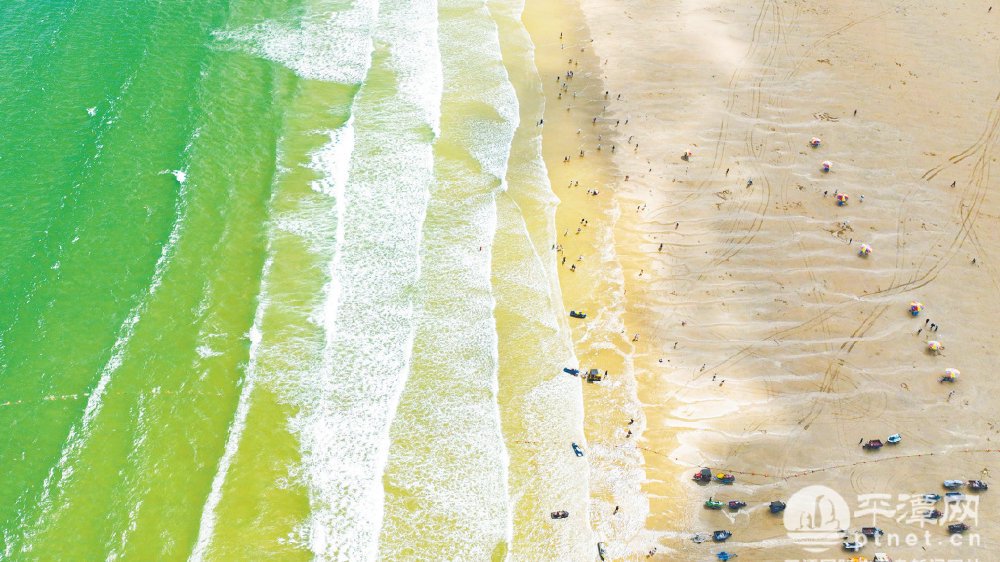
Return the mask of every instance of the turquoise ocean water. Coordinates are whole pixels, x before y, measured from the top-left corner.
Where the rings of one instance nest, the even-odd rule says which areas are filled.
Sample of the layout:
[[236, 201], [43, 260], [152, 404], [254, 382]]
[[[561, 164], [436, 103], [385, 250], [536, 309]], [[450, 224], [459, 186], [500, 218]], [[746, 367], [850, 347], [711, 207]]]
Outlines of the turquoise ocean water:
[[[596, 553], [587, 515], [587, 461], [571, 455], [569, 441], [584, 443], [579, 383], [558, 371], [574, 361], [551, 250], [555, 204], [540, 151], [541, 88], [517, 2], [356, 0], [171, 1], [70, 0], [0, 3], [0, 97], [5, 111], [0, 166], [0, 304], [0, 483], [0, 524], [3, 559], [72, 560], [306, 560], [589, 560]], [[546, 515], [565, 508], [575, 516], [557, 525]]]

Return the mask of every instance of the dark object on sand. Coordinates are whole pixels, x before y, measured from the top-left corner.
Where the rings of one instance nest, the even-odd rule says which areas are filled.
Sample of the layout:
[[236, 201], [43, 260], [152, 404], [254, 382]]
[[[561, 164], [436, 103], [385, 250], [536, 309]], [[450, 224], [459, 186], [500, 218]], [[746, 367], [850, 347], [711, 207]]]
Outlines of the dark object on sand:
[[712, 538], [714, 542], [723, 542], [732, 536], [731, 532], [727, 530], [717, 530], [713, 532]]
[[556, 511], [551, 513], [551, 515], [550, 515], [552, 519], [563, 519], [567, 518], [570, 514], [566, 511], [562, 510], [558, 511]]
[[710, 482], [712, 478], [712, 473], [711, 469], [707, 468], [702, 468], [701, 470], [693, 475], [693, 480], [700, 482]]
[[582, 319], [587, 317], [587, 314], [584, 312], [578, 312], [574, 310], [573, 309], [570, 313], [570, 317]]
[[776, 514], [781, 512], [785, 510], [786, 506], [785, 502], [777, 501], [772, 501], [769, 506], [769, 509], [772, 514]]

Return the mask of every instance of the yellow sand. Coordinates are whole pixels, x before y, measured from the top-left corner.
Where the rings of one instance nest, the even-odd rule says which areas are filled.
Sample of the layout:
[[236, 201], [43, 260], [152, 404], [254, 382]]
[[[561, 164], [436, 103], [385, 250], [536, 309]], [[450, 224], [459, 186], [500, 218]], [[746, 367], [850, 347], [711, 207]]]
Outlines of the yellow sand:
[[[1000, 13], [987, 13], [988, 1], [934, 2], [674, 1], [559, 0], [543, 3], [533, 0], [525, 13], [548, 98], [543, 146], [554, 190], [562, 200], [557, 219], [568, 266], [582, 255], [576, 274], [564, 269], [561, 280], [567, 307], [585, 307], [591, 316], [574, 328], [581, 364], [610, 369], [613, 383], [585, 388], [594, 491], [593, 526], [616, 559], [643, 558], [655, 546], [660, 560], [708, 560], [720, 547], [688, 541], [694, 531], [733, 530], [727, 549], [747, 560], [814, 559], [789, 539], [781, 516], [767, 514], [766, 504], [814, 483], [830, 486], [857, 510], [859, 494], [888, 493], [894, 510], [901, 494], [942, 493], [941, 480], [984, 478], [1000, 459], [995, 377], [995, 315], [1000, 309], [1000, 258], [996, 162], [1000, 146]], [[912, 508], [876, 520], [887, 533], [919, 535], [918, 545], [865, 547], [864, 556], [883, 550], [899, 560], [925, 556], [990, 559], [998, 544], [998, 502], [985, 492], [972, 525], [982, 546], [950, 546], [944, 528], [919, 526], [894, 520]], [[737, 473], [736, 486], [697, 486], [689, 478], [700, 465]], [[747, 500], [749, 507], [736, 516], [701, 508], [707, 497]], [[901, 432], [903, 443], [866, 453], [857, 442]], [[949, 366], [963, 371], [954, 386], [937, 382]], [[927, 338], [943, 341], [945, 352], [935, 357], [924, 349]], [[555, 75], [575, 71], [561, 100]], [[911, 300], [923, 301], [926, 310], [916, 319], [906, 311]], [[833, 197], [838, 190], [850, 195], [849, 205], [837, 207]], [[853, 530], [873, 524], [870, 515], [851, 520]], [[858, 257], [860, 243], [872, 244], [871, 257]], [[941, 327], [928, 338], [925, 319]], [[807, 146], [812, 136], [823, 138], [820, 148]], [[827, 159], [834, 167], [827, 175], [819, 167]], [[835, 547], [824, 556], [848, 558]], [[642, 408], [636, 408], [633, 371]], [[583, 216], [591, 222], [575, 235]]]

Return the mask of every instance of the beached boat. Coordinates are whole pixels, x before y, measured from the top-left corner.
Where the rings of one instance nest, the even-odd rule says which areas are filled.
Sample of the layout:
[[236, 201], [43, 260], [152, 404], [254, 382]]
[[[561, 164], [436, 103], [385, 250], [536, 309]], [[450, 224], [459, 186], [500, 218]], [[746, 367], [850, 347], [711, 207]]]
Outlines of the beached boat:
[[950, 503], [955, 503], [960, 502], [965, 500], [966, 498], [965, 494], [958, 492], [949, 492], [944, 495], [945, 502]]
[[712, 538], [714, 542], [723, 542], [732, 536], [731, 532], [727, 530], [717, 530], [713, 532]]
[[965, 483], [961, 480], [957, 480], [951, 479], [953, 480], [945, 480], [943, 483], [943, 487], [947, 489], [954, 489], [961, 488]]
[[573, 442], [572, 444], [572, 448], [574, 452], [577, 457], [583, 457], [584, 453], [582, 449], [577, 443]]
[[718, 473], [715, 477], [718, 482], [725, 484], [732, 484], [735, 480], [735, 476], [731, 474], [727, 473]]
[[863, 544], [859, 542], [849, 542], [845, 541], [843, 544], [843, 548], [845, 551], [856, 552], [860, 551], [863, 546]]
[[879, 449], [883, 446], [883, 442], [878, 439], [869, 440], [869, 441], [863, 445], [863, 449], [870, 450], [875, 450]]
[[563, 371], [564, 372], [574, 376], [578, 376], [580, 372], [579, 369], [568, 368], [564, 368]]
[[888, 435], [887, 442], [889, 444], [897, 444], [902, 441], [900, 440], [902, 439], [901, 434], [897, 433], [896, 433], [889, 436]]
[[925, 502], [931, 503], [935, 503], [941, 500], [942, 496], [939, 494], [924, 494], [922, 497]]
[[948, 529], [949, 533], [954, 534], [958, 534], [963, 533], [970, 528], [967, 524], [963, 523], [956, 523], [948, 525]]
[[696, 544], [700, 544], [706, 542], [709, 538], [708, 534], [702, 533], [698, 533], [693, 536], [691, 540]]
[[604, 542], [599, 542], [597, 545], [599, 557], [602, 561], [606, 559], [606, 546]]
[[710, 498], [704, 503], [704, 507], [708, 509], [718, 510], [722, 508], [724, 504], [720, 501], [714, 500]]
[[772, 514], [776, 514], [781, 512], [785, 510], [786, 506], [785, 502], [777, 501], [772, 501], [769, 505], [769, 509]]
[[734, 511], [746, 506], [746, 502], [734, 500], [728, 502], [728, 508]]
[[936, 509], [926, 512], [924, 517], [928, 519], [938, 519], [943, 516], [943, 512], [939, 510]]
[[975, 491], [984, 491], [988, 490], [988, 484], [980, 480], [968, 480], [968, 489]]
[[873, 538], [879, 535], [883, 535], [884, 531], [876, 527], [862, 527], [861, 531], [863, 535], [869, 538]]
[[699, 472], [695, 473], [692, 478], [694, 481], [701, 482], [710, 482], [712, 478], [712, 473], [711, 469], [707, 468], [702, 468]]
[[582, 319], [587, 317], [587, 315], [585, 312], [572, 310], [570, 313], [570, 317], [575, 318]]
[[564, 510], [559, 510], [561, 511], [555, 511], [550, 514], [551, 519], [564, 519], [568, 517], [569, 513], [568, 512]]

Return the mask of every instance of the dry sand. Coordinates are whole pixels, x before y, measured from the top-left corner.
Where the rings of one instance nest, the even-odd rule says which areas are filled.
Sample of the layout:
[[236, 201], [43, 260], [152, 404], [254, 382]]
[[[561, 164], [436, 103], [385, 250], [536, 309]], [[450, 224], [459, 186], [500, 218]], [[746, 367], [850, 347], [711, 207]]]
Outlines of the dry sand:
[[[917, 545], [866, 547], [863, 556], [884, 550], [897, 560], [928, 557], [992, 560], [1000, 547], [1000, 500], [983, 493], [972, 529], [981, 546], [949, 545], [945, 529], [906, 521], [899, 494], [943, 493], [941, 480], [987, 478], [1000, 459], [999, 384], [988, 367], [996, 358], [995, 312], [1000, 311], [1000, 201], [996, 168], [1000, 147], [1000, 13], [987, 13], [988, 1], [950, 2], [663, 1], [556, 0], [544, 4], [535, 0], [525, 10], [547, 96], [544, 149], [554, 190], [562, 201], [557, 218], [569, 266], [581, 254], [585, 264], [561, 277], [567, 307], [585, 306], [593, 317], [574, 328], [581, 362], [613, 370], [612, 384], [586, 389], [587, 434], [592, 446], [593, 526], [616, 559], [642, 558], [655, 546], [659, 560], [708, 560], [721, 547], [688, 541], [693, 531], [733, 530], [725, 549], [747, 560], [814, 559], [789, 539], [781, 516], [767, 514], [766, 504], [814, 483], [831, 487], [857, 511], [860, 494], [889, 494], [876, 524], [890, 534], [919, 536]], [[689, 478], [700, 465], [735, 472], [737, 484], [697, 486]], [[708, 496], [748, 501], [749, 506], [736, 515], [701, 508]], [[901, 432], [903, 443], [870, 453], [857, 442]], [[939, 357], [925, 352], [926, 319], [941, 326], [933, 336], [947, 346]], [[575, 70], [569, 89], [560, 100], [555, 74]], [[963, 371], [954, 386], [937, 382], [949, 366]], [[906, 312], [911, 299], [927, 307], [917, 319]], [[832, 197], [839, 190], [852, 196], [848, 205], [838, 208]], [[853, 517], [851, 529], [873, 524], [869, 515]], [[865, 259], [856, 254], [860, 243], [872, 244], [873, 255]], [[580, 235], [573, 234], [583, 216], [593, 219]], [[812, 135], [824, 139], [816, 150], [807, 145]], [[829, 174], [819, 171], [823, 160], [834, 162]], [[825, 557], [850, 557], [833, 547]]]

